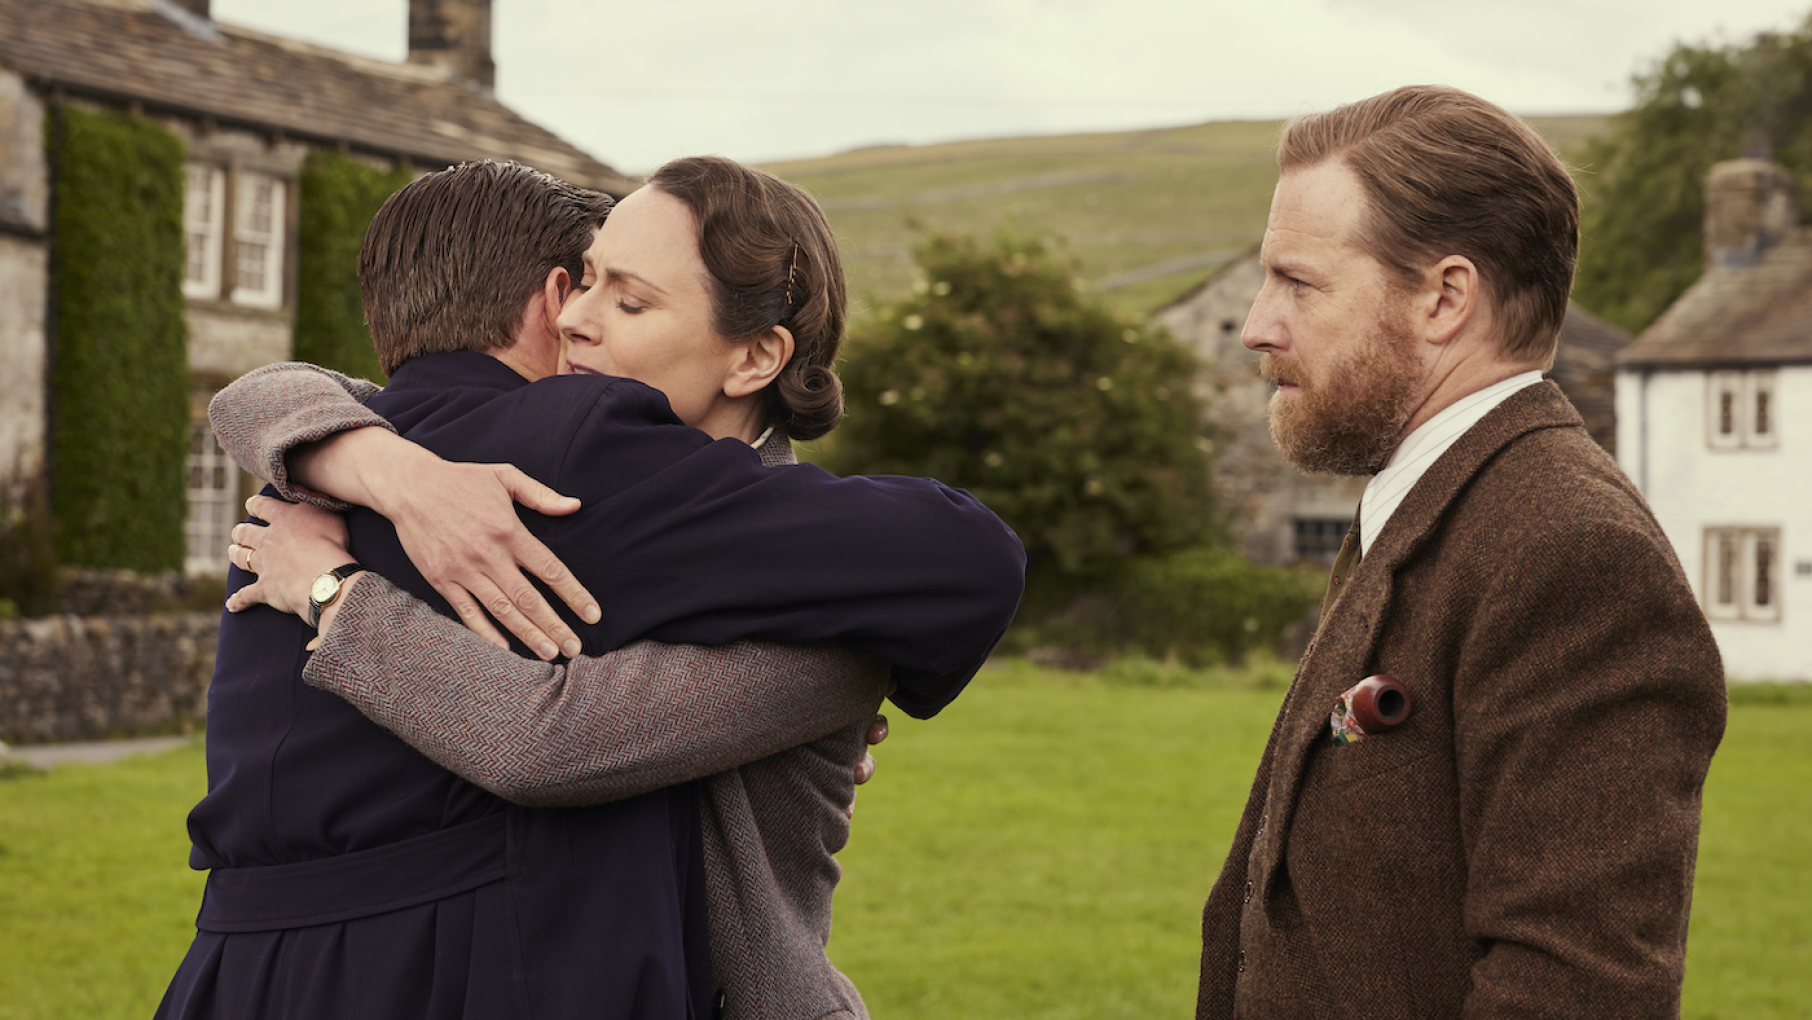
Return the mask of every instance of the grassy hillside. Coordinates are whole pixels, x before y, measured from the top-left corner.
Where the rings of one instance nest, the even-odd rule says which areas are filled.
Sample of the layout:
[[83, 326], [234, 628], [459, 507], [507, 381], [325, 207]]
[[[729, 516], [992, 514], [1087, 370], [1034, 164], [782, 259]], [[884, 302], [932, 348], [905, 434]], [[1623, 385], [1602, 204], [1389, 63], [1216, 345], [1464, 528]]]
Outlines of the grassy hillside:
[[[1274, 148], [1281, 121], [1233, 121], [1145, 131], [868, 148], [819, 159], [775, 164], [766, 168], [810, 190], [823, 203], [842, 246], [857, 316], [908, 291], [912, 285], [911, 248], [927, 231], [989, 233], [1002, 228], [1047, 239], [1076, 264], [1078, 276], [1127, 313], [1143, 316], [1182, 293], [1261, 240], [1275, 175]], [[1565, 154], [1604, 125], [1602, 117], [1533, 118], [1532, 122]]]

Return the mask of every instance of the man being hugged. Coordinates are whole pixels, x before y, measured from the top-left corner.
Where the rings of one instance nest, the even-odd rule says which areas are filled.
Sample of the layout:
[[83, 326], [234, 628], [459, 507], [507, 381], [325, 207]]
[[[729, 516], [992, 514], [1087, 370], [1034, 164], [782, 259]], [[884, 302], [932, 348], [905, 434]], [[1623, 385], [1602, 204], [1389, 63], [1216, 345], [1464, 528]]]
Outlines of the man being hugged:
[[[368, 321], [391, 384], [380, 392], [311, 368], [265, 369], [228, 388], [257, 390], [280, 374], [305, 379], [286, 407], [215, 408], [228, 447], [292, 496], [301, 485], [360, 504], [345, 517], [257, 497], [267, 528], [240, 525], [233, 563], [208, 714], [209, 793], [189, 816], [192, 867], [211, 871], [193, 943], [157, 1015], [170, 1018], [699, 1018], [864, 1016], [859, 996], [823, 955], [862, 732], [890, 682], [901, 709], [928, 718], [960, 693], [1011, 619], [1024, 577], [1019, 539], [974, 498], [927, 479], [838, 478], [792, 461], [788, 437], [822, 434], [841, 411], [832, 365], [842, 336], [844, 288], [828, 226], [807, 195], [755, 170], [707, 159], [675, 161], [621, 205], [515, 164], [471, 163], [426, 176], [391, 196], [367, 233], [360, 264]], [[596, 592], [585, 614], [534, 627], [516, 651], [586, 656], [555, 666], [497, 651], [443, 618], [473, 603], [415, 566], [421, 540], [471, 518], [470, 480], [525, 482], [526, 475], [577, 498], [562, 517], [533, 517], [539, 571], [568, 599]], [[325, 558], [284, 586], [273, 533], [300, 531], [312, 518]], [[705, 253], [749, 236], [716, 269], [754, 293], [717, 298]], [[475, 593], [510, 624], [495, 595], [530, 586], [512, 563], [507, 586]], [[617, 371], [555, 376], [561, 363], [608, 364]], [[748, 313], [734, 331], [717, 327], [719, 307]], [[310, 403], [311, 384], [351, 405]], [[536, 607], [517, 601], [516, 633]], [[644, 637], [723, 648], [653, 646]]]
[[1562, 164], [1531, 129], [1492, 104], [1453, 89], [1412, 86], [1290, 123], [1279, 146], [1280, 174], [1261, 255], [1267, 278], [1242, 338], [1277, 388], [1270, 407], [1272, 435], [1287, 460], [1307, 471], [1373, 475], [1331, 581], [1321, 626], [1283, 703], [1227, 860], [1206, 905], [1198, 1017], [1653, 1017], [1678, 1015], [1703, 778], [1723, 730], [1726, 707], [1717, 647], [1666, 539], [1639, 494], [1587, 435], [1578, 414], [1542, 372], [1552, 364], [1578, 252], [1578, 194]]

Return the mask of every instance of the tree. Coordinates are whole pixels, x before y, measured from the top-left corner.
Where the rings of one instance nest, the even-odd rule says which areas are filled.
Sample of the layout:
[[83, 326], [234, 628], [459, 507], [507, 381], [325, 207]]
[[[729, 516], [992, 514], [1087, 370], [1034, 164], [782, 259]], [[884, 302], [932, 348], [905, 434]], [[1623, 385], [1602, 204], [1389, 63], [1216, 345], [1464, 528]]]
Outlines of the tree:
[[1121, 319], [1083, 293], [1040, 243], [1003, 236], [988, 244], [964, 237], [932, 237], [915, 253], [923, 278], [914, 295], [888, 308], [853, 335], [844, 376], [849, 412], [829, 459], [840, 472], [923, 474], [969, 489], [1016, 530], [1026, 544], [1034, 583], [1043, 572], [1081, 580], [1104, 578], [1128, 555], [1166, 552], [1196, 544], [1212, 533], [1212, 504], [1200, 407], [1190, 388], [1196, 365], [1193, 355], [1161, 330]]
[[1611, 134], [1590, 144], [1584, 152], [1582, 248], [1574, 295], [1582, 304], [1633, 334], [1647, 327], [1702, 273], [1705, 177], [1713, 163], [1745, 156], [1769, 158], [1787, 167], [1804, 195], [1812, 181], [1812, 17], [1789, 33], [1759, 35], [1745, 44], [1724, 46], [1679, 44], [1645, 74], [1636, 75], [1637, 104], [1614, 119]]

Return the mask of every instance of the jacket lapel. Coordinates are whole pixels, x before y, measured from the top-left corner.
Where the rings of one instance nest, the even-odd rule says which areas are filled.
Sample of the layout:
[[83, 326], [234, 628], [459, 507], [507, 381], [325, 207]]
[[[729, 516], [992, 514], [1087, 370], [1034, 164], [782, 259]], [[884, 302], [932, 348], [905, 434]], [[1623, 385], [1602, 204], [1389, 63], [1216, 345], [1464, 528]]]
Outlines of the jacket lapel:
[[[1283, 857], [1304, 768], [1316, 741], [1327, 738], [1329, 715], [1339, 695], [1367, 676], [1395, 591], [1396, 572], [1430, 540], [1446, 510], [1493, 457], [1520, 436], [1541, 429], [1584, 425], [1581, 418], [1551, 380], [1517, 392], [1468, 431], [1430, 467], [1390, 518], [1372, 549], [1367, 549], [1344, 590], [1329, 609], [1302, 660], [1282, 709], [1266, 809], [1275, 835], [1277, 860]], [[1273, 868], [1265, 891], [1267, 895], [1281, 868]]]

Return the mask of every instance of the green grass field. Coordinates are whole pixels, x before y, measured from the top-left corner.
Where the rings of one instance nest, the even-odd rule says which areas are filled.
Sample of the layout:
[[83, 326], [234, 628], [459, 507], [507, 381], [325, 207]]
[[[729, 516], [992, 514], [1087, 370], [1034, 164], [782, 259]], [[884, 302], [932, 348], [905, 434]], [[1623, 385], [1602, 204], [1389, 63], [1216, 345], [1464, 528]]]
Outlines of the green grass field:
[[186, 813], [207, 787], [202, 749], [198, 743], [163, 755], [106, 766], [64, 766], [48, 774], [7, 773], [0, 781], [0, 1018], [46, 1020], [73, 1018], [149, 1018], [192, 936], [204, 876], [187, 868]]
[[[1079, 278], [1123, 312], [1142, 318], [1207, 278], [1212, 271], [1260, 242], [1276, 177], [1274, 152], [1281, 121], [1231, 121], [1141, 131], [867, 148], [818, 159], [772, 164], [767, 169], [809, 190], [823, 203], [843, 253], [856, 318], [907, 293], [914, 282], [910, 250], [928, 231], [987, 235], [1001, 229], [1051, 240], [1060, 254], [1075, 261]], [[1530, 120], [1564, 156], [1578, 152], [1581, 141], [1604, 128], [1603, 117], [1549, 117]]]
[[[1191, 1014], [1200, 906], [1218, 869], [1280, 694], [1281, 669], [1206, 681], [1154, 667], [1121, 669], [1116, 683], [1011, 664], [982, 674], [970, 692], [931, 724], [897, 718], [875, 782], [862, 791], [831, 954], [860, 985], [876, 1017], [1144, 1017]], [[183, 817], [205, 783], [201, 753], [193, 747], [154, 758], [0, 780], [0, 1018], [148, 1017], [189, 939], [201, 881], [187, 867]], [[1812, 688], [1737, 690], [1728, 733], [1708, 783], [1684, 1015], [1749, 1020], [1812, 1016], [1812, 821], [1804, 791], [1812, 786]]]

